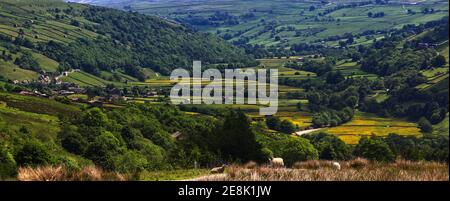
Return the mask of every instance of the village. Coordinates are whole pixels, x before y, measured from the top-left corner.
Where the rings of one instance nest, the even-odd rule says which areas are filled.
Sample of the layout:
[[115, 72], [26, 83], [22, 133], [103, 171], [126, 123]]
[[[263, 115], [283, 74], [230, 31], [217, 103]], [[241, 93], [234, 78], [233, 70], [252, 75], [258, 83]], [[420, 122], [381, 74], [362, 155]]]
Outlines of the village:
[[96, 107], [100, 107], [105, 104], [114, 105], [119, 105], [127, 103], [127, 101], [132, 101], [136, 98], [158, 98], [164, 91], [155, 89], [151, 89], [147, 87], [132, 86], [130, 91], [126, 88], [121, 89], [112, 85], [110, 85], [104, 88], [96, 87], [84, 87], [72, 82], [66, 82], [61, 78], [66, 77], [75, 72], [81, 72], [81, 69], [72, 69], [68, 71], [64, 71], [60, 74], [50, 73], [43, 71], [40, 74], [38, 80], [14, 80], [10, 82], [17, 86], [22, 86], [16, 92], [22, 95], [29, 96], [41, 97], [68, 103], [81, 103]]

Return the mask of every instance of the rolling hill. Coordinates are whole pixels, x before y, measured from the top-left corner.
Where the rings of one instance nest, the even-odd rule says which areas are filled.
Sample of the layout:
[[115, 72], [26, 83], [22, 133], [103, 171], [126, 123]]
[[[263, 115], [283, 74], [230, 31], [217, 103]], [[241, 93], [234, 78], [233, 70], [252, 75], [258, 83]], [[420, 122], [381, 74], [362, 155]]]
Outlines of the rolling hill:
[[[251, 65], [256, 62], [241, 50], [210, 34], [196, 32], [182, 26], [160, 18], [142, 15], [137, 13], [120, 11], [106, 8], [70, 3], [54, 0], [41, 0], [37, 1], [23, 0], [16, 1], [6, 0], [0, 2], [0, 49], [5, 57], [2, 61], [1, 69], [2, 75], [8, 79], [17, 79], [21, 80], [37, 78], [31, 71], [38, 72], [42, 70], [49, 72], [61, 71], [69, 69], [79, 69], [99, 77], [102, 71], [113, 71], [118, 70], [128, 75], [144, 80], [145, 74], [142, 69], [148, 68], [166, 75], [173, 69], [179, 67], [187, 68], [191, 66], [192, 60], [203, 60], [206, 64], [226, 62]], [[20, 62], [16, 62], [17, 58], [20, 58]]]
[[356, 43], [364, 44], [369, 43], [375, 38], [381, 37], [385, 31], [395, 28], [399, 28], [407, 24], [418, 24], [436, 20], [448, 15], [448, 1], [442, 0], [434, 0], [420, 1], [416, 0], [406, 1], [364, 1], [346, 0], [332, 1], [294, 1], [272, 0], [194, 0], [183, 1], [171, 0], [157, 1], [135, 0], [97, 0], [87, 1], [81, 0], [80, 2], [89, 3], [164, 17], [188, 25], [205, 32], [216, 34], [236, 44], [246, 44], [285, 47], [297, 43], [308, 42], [337, 46], [339, 41], [346, 39], [350, 35], [357, 37]]

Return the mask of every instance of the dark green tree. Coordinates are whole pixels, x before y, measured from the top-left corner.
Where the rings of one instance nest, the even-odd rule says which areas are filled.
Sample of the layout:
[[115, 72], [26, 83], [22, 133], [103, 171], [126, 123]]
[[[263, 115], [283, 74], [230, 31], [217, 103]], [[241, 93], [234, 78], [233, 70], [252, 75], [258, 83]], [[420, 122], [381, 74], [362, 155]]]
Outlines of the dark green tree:
[[386, 143], [381, 139], [377, 137], [373, 136], [369, 138], [367, 137], [363, 137], [360, 139], [359, 144], [355, 147], [354, 154], [356, 156], [362, 157], [373, 161], [388, 162], [392, 162], [396, 159], [394, 154]]

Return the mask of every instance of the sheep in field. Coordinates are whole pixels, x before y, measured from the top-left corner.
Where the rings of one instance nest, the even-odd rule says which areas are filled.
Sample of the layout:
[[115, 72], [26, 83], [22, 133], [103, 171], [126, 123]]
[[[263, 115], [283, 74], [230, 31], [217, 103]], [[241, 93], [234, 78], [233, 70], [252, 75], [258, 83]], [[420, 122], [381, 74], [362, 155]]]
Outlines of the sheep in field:
[[333, 162], [332, 164], [333, 168], [337, 170], [341, 170], [341, 167], [339, 163], [337, 162]]
[[228, 165], [223, 165], [220, 167], [216, 167], [212, 169], [211, 169], [210, 173], [215, 174], [223, 173], [225, 169], [227, 166]]
[[270, 166], [275, 167], [284, 167], [284, 162], [282, 158], [273, 158], [271, 159], [270, 160]]

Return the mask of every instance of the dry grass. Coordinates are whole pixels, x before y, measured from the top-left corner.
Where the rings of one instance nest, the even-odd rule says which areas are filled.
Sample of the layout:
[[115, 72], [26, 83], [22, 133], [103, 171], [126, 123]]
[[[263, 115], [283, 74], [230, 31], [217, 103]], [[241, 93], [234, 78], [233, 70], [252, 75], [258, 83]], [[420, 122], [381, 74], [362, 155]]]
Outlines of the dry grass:
[[30, 167], [22, 167], [18, 169], [18, 174], [17, 179], [20, 181], [124, 181], [131, 180], [131, 176], [117, 173], [106, 172], [97, 167], [89, 166], [85, 167], [78, 171], [70, 171], [62, 166], [45, 166], [43, 167], [32, 168]]
[[206, 176], [195, 180], [204, 181], [449, 181], [449, 168], [448, 164], [429, 162], [422, 162], [400, 161], [390, 164], [375, 163], [362, 159], [356, 159], [340, 163], [342, 168], [341, 170], [333, 169], [330, 161], [309, 161], [296, 163], [292, 168], [271, 168], [267, 166], [261, 166], [250, 169], [235, 165], [230, 166], [226, 171], [226, 174]]
[[370, 166], [370, 161], [366, 159], [362, 158], [357, 158], [353, 160], [348, 162], [348, 163], [345, 164], [349, 166], [348, 167], [356, 169], [361, 169], [368, 166], [369, 164]]
[[244, 168], [248, 169], [252, 169], [256, 168], [258, 164], [257, 163], [253, 161], [251, 161], [247, 162], [245, 165], [244, 163]]
[[333, 168], [332, 163], [331, 161], [330, 161], [311, 160], [308, 161], [298, 162], [296, 162], [293, 166], [293, 168], [296, 169], [305, 169], [316, 170], [322, 168]]

